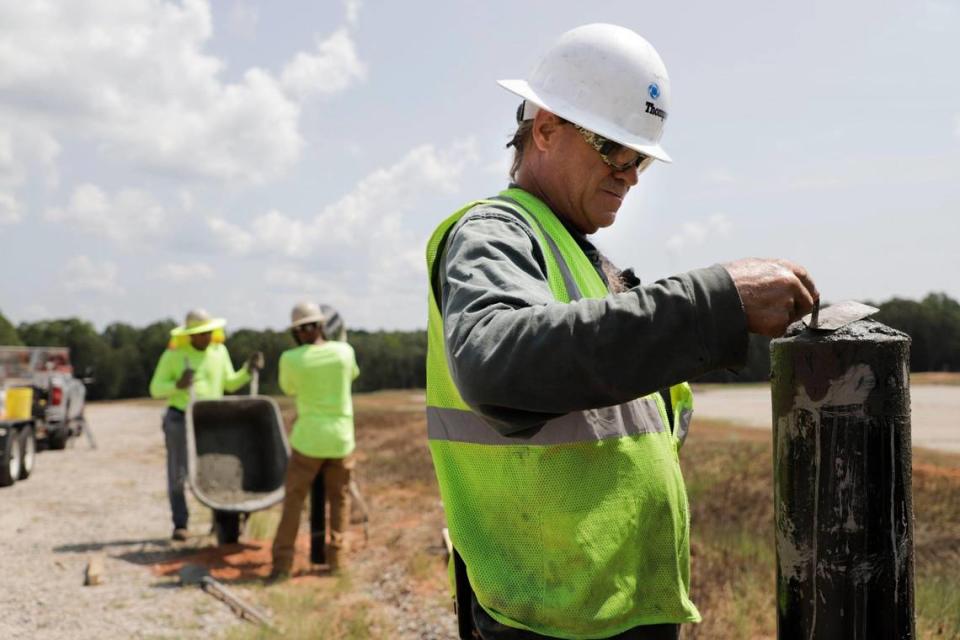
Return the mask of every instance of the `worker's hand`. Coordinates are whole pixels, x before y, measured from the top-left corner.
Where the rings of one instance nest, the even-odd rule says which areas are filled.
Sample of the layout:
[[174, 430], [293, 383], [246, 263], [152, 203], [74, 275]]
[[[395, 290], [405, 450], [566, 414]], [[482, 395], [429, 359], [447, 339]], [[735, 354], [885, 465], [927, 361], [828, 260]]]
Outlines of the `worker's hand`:
[[264, 357], [262, 353], [258, 351], [253, 353], [252, 353], [248, 359], [246, 364], [249, 371], [255, 371], [262, 370], [264, 366]]
[[194, 375], [194, 369], [186, 368], [180, 378], [176, 383], [176, 389], [187, 389], [193, 383]]
[[801, 266], [785, 260], [748, 258], [722, 265], [727, 270], [734, 282], [741, 299], [747, 318], [747, 325], [750, 332], [770, 337], [782, 336], [790, 324], [798, 320], [811, 311], [815, 300], [819, 298], [819, 294], [807, 271]]

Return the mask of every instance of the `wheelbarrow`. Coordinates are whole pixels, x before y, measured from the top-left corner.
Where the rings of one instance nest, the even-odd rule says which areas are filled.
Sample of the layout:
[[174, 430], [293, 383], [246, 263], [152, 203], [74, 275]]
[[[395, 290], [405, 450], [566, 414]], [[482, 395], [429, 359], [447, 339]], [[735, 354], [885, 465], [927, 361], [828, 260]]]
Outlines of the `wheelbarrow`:
[[200, 502], [213, 510], [213, 528], [218, 544], [229, 544], [238, 542], [244, 523], [251, 512], [271, 507], [283, 500], [285, 476], [290, 450], [279, 407], [272, 398], [258, 395], [258, 371], [252, 374], [250, 396], [228, 396], [215, 400], [197, 400], [192, 398], [186, 412], [187, 480], [192, 491]]

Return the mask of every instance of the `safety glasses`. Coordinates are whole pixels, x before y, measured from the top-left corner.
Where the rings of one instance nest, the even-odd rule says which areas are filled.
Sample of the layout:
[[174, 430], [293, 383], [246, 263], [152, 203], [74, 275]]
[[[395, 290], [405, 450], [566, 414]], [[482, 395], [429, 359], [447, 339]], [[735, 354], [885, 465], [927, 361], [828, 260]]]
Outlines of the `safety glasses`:
[[639, 175], [653, 163], [654, 158], [631, 149], [571, 122], [566, 122], [577, 130], [588, 144], [599, 153], [604, 163], [619, 173], [635, 167]]

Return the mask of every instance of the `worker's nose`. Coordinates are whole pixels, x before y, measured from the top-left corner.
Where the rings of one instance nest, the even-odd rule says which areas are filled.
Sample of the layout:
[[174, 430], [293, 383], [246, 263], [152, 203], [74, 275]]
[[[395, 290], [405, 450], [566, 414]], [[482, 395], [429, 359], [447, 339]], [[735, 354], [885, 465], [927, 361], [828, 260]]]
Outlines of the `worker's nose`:
[[639, 169], [635, 166], [630, 166], [629, 168], [614, 172], [613, 177], [624, 182], [631, 187], [637, 185], [639, 178]]

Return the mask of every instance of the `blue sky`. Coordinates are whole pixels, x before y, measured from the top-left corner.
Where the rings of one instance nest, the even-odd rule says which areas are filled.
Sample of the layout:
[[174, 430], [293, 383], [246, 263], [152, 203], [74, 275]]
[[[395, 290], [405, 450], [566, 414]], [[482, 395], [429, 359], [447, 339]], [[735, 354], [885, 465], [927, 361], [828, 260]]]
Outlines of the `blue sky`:
[[951, 1], [770, 3], [522, 2], [323, 2], [78, 0], [67, 3], [2, 3], [0, 12], [0, 310], [14, 322], [79, 315], [101, 327], [114, 320], [143, 324], [203, 306], [238, 327], [282, 327], [294, 302], [307, 298], [335, 305], [353, 327], [400, 329], [425, 327], [423, 244], [434, 224], [466, 201], [495, 193], [505, 185], [509, 156], [504, 149], [518, 100], [495, 85], [496, 79], [525, 77], [543, 51], [566, 29], [591, 22], [613, 22], [637, 30], [657, 48], [671, 76], [672, 106], [662, 143], [675, 162], [651, 167], [628, 197], [615, 225], [595, 238], [619, 266], [633, 266], [645, 281], [744, 256], [786, 257], [808, 266], [826, 300], [913, 297], [940, 290], [960, 300], [960, 71], [960, 4]]

